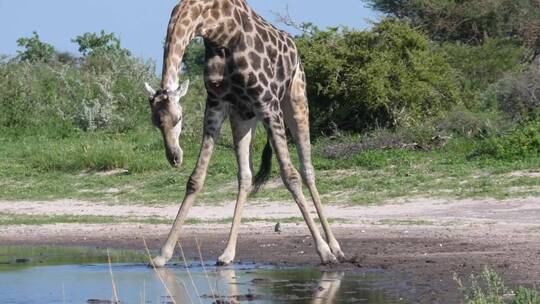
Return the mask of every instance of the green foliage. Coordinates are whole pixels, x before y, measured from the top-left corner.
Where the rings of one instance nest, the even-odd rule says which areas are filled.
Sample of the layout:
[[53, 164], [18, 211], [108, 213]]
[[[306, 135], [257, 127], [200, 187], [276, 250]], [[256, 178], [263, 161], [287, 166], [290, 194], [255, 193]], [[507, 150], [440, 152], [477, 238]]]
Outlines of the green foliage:
[[460, 41], [468, 43], [481, 43], [489, 38], [499, 37], [516, 39], [534, 50], [536, 55], [540, 49], [540, 2], [532, 0], [410, 0], [365, 0], [375, 9], [410, 22], [426, 31], [434, 39], [440, 41]]
[[17, 40], [17, 45], [25, 50], [21, 51], [18, 51], [17, 59], [21, 61], [38, 62], [50, 62], [54, 60], [55, 50], [53, 46], [47, 43], [41, 41], [38, 33], [34, 31], [31, 37], [27, 38], [21, 38]]
[[503, 304], [504, 302], [503, 297], [506, 291], [506, 289], [502, 281], [496, 273], [486, 267], [479, 276], [471, 275], [470, 280], [471, 286], [468, 288], [464, 286], [460, 279], [455, 276], [454, 278], [465, 297], [465, 303], [470, 304]]
[[130, 52], [127, 50], [122, 48], [120, 39], [113, 33], [106, 34], [103, 30], [99, 34], [93, 33], [85, 33], [71, 40], [79, 45], [79, 51], [85, 56], [104, 54], [119, 54], [127, 56], [130, 56]]
[[527, 70], [522, 73], [516, 73], [508, 75], [500, 80], [487, 92], [486, 97], [491, 99], [505, 115], [506, 117], [516, 121], [524, 121], [533, 120], [539, 117], [540, 113], [540, 59], [532, 63]]
[[508, 159], [519, 159], [531, 155], [540, 155], [540, 118], [524, 125], [518, 125], [511, 131], [506, 134], [499, 136], [495, 136], [479, 142], [476, 148], [469, 157], [471, 158], [485, 158]]
[[123, 64], [127, 63], [132, 60], [130, 51], [126, 49], [122, 48], [120, 39], [113, 33], [107, 34], [103, 30], [99, 34], [93, 33], [85, 33], [71, 40], [79, 45], [79, 51], [83, 54], [82, 63], [82, 69], [91, 70], [96, 73], [106, 73], [111, 70], [120, 63]]
[[0, 64], [0, 106], [2, 110], [0, 114], [0, 127], [15, 128], [22, 132], [31, 129], [41, 133], [58, 133], [65, 134], [77, 129], [92, 131], [98, 129], [121, 130], [134, 128], [140, 121], [140, 116], [147, 113], [147, 97], [142, 88], [142, 82], [156, 82], [155, 65], [127, 56], [125, 52], [119, 55], [99, 52], [85, 58], [81, 64], [50, 63], [43, 61], [34, 62], [26, 61], [9, 61]]
[[[18, 269], [35, 266], [52, 265], [66, 265], [79, 264], [106, 263], [110, 260], [126, 263], [129, 262], [136, 262], [141, 263], [146, 262], [148, 258], [146, 253], [132, 250], [114, 250], [86, 247], [72, 247], [50, 246], [0, 246], [0, 269], [4, 271], [12, 269]], [[16, 260], [22, 258], [27, 259], [28, 263], [17, 263]]]
[[205, 68], [205, 47], [204, 43], [202, 39], [194, 39], [189, 45], [183, 58], [183, 62], [185, 66], [190, 77], [194, 77], [201, 76]]
[[468, 95], [465, 99], [466, 105], [473, 106], [479, 103], [479, 93], [483, 93], [489, 86], [496, 82], [503, 76], [512, 73], [521, 71], [524, 67], [523, 60], [526, 54], [527, 49], [506, 38], [489, 38], [479, 45], [471, 45], [460, 43], [452, 43], [446, 42], [442, 44], [439, 50], [445, 57], [448, 62], [456, 71], [458, 75], [464, 91]]
[[436, 129], [445, 136], [452, 136], [481, 139], [497, 135], [500, 131], [508, 128], [509, 123], [507, 123], [500, 113], [496, 111], [481, 111], [473, 112], [463, 107], [456, 107], [436, 118], [432, 121], [436, 125]]
[[324, 31], [313, 28], [310, 34], [306, 33], [296, 39], [303, 60], [308, 81], [308, 89], [313, 127], [317, 131], [328, 131], [336, 127], [345, 130], [357, 131], [370, 128], [374, 126], [391, 127], [405, 126], [418, 124], [427, 117], [435, 115], [461, 102], [457, 82], [449, 65], [439, 53], [434, 52], [427, 37], [404, 23], [389, 19], [378, 24], [370, 31], [358, 31], [334, 28]]
[[516, 292], [516, 296], [514, 302], [512, 303], [517, 304], [540, 304], [540, 293], [534, 290], [522, 287], [519, 287]]
[[[492, 270], [486, 267], [479, 275], [470, 275], [469, 286], [468, 287], [464, 285], [460, 278], [454, 275], [454, 279], [458, 285], [459, 289], [462, 291], [465, 298], [464, 304], [502, 304], [506, 303], [519, 304], [540, 304], [540, 296], [536, 291], [519, 286], [515, 293], [513, 294], [508, 290], [499, 276]], [[513, 298], [511, 302], [507, 300], [513, 295]]]

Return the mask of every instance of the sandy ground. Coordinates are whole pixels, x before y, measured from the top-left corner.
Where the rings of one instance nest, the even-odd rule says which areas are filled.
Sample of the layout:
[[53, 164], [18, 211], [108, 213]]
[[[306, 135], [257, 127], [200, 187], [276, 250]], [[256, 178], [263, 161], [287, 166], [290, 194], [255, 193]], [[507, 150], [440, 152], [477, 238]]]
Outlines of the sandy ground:
[[[332, 225], [345, 252], [354, 261], [329, 268], [361, 273], [366, 269], [379, 269], [395, 282], [395, 293], [412, 303], [457, 303], [459, 298], [452, 277], [455, 272], [464, 278], [473, 273], [478, 273], [486, 264], [494, 269], [510, 284], [540, 285], [540, 197], [499, 201], [491, 199], [473, 200], [412, 199], [379, 206], [360, 207], [356, 206], [325, 206], [329, 217], [341, 219]], [[298, 217], [300, 213], [294, 204], [277, 202], [246, 205], [245, 217], [267, 220], [242, 224], [236, 260], [243, 261], [317, 265], [318, 259], [305, 224], [285, 223], [281, 234], [274, 233], [274, 224], [282, 218]], [[0, 226], [0, 244], [34, 244], [80, 245], [142, 249], [144, 236], [152, 249], [157, 249], [166, 237], [169, 225], [124, 224], [98, 225], [63, 224], [36, 226]], [[71, 200], [48, 202], [21, 201], [17, 202], [0, 202], [0, 212], [15, 214], [60, 214], [174, 218], [179, 206], [108, 205], [104, 203], [90, 203]], [[204, 259], [215, 260], [224, 247], [228, 232], [228, 224], [200, 224], [186, 226], [183, 235], [183, 245], [189, 257], [195, 258], [198, 254], [196, 250], [195, 238], [202, 242]], [[195, 206], [189, 217], [204, 220], [215, 220], [232, 217], [234, 206], [232, 202], [221, 206]]]

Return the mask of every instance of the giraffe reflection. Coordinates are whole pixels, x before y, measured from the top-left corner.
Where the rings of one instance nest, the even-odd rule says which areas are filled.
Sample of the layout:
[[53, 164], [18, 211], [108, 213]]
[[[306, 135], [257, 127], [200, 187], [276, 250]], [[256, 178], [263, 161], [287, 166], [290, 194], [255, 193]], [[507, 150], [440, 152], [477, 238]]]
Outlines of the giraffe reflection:
[[335, 303], [338, 292], [339, 291], [344, 274], [343, 272], [324, 272], [314, 293], [312, 304], [326, 304]]
[[192, 301], [188, 290], [186, 286], [186, 283], [178, 279], [172, 270], [168, 268], [156, 268], [155, 272], [157, 279], [163, 283], [166, 291], [166, 297], [168, 297], [168, 301], [164, 301], [169, 304], [170, 302], [178, 304], [183, 303], [191, 303]]
[[[196, 303], [200, 301], [194, 297], [199, 297], [212, 303], [237, 303], [243, 300], [256, 300], [260, 298], [266, 302], [279, 302], [288, 300], [289, 294], [276, 294], [273, 296], [268, 294], [268, 288], [272, 289], [272, 282], [263, 286], [257, 286], [247, 283], [239, 282], [237, 272], [234, 268], [226, 268], [218, 269], [211, 273], [209, 281], [196, 279], [195, 282], [204, 282], [205, 286], [198, 286], [199, 294], [196, 293], [191, 283], [180, 280], [175, 273], [169, 268], [156, 269], [156, 274], [161, 281], [165, 284], [164, 291], [168, 299], [165, 303]], [[323, 272], [312, 294], [311, 304], [329, 304], [337, 302], [337, 297], [344, 276], [344, 272]], [[212, 297], [212, 291], [216, 293]], [[245, 285], [247, 288], [240, 288]], [[212, 287], [207, 285], [212, 283]]]

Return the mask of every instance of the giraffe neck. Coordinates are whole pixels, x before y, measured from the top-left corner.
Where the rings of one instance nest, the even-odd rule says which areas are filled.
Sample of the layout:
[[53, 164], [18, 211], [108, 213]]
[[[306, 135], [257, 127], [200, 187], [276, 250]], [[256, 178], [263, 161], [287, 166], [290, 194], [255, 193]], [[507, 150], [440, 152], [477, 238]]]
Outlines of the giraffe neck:
[[163, 67], [161, 87], [166, 90], [174, 91], [178, 88], [179, 82], [179, 74], [183, 57], [186, 49], [189, 43], [197, 34], [196, 32], [204, 6], [205, 1], [189, 0], [183, 0], [180, 4], [176, 6], [172, 13], [167, 32], [167, 36], [164, 51]]

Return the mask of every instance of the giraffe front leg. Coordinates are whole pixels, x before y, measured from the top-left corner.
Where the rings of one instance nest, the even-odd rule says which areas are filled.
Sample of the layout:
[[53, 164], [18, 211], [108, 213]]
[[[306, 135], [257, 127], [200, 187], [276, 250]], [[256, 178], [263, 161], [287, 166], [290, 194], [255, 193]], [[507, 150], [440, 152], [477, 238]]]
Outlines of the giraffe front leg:
[[217, 265], [222, 266], [230, 264], [234, 260], [236, 252], [236, 248], [239, 226], [240, 226], [243, 207], [248, 195], [251, 190], [252, 179], [251, 160], [251, 143], [256, 124], [256, 119], [247, 120], [243, 120], [237, 115], [231, 115], [231, 126], [232, 130], [236, 156], [238, 165], [238, 192], [235, 210], [233, 220], [227, 245], [223, 253], [217, 260]]
[[205, 115], [204, 132], [203, 139], [199, 156], [196, 166], [187, 183], [186, 188], [186, 193], [175, 220], [172, 228], [169, 234], [165, 244], [161, 249], [161, 254], [153, 259], [150, 266], [157, 267], [163, 267], [172, 258], [176, 244], [180, 236], [181, 228], [194, 201], [197, 195], [202, 189], [206, 176], [208, 165], [216, 142], [220, 131], [220, 128], [225, 116], [224, 112], [217, 109], [211, 109], [207, 108]]

